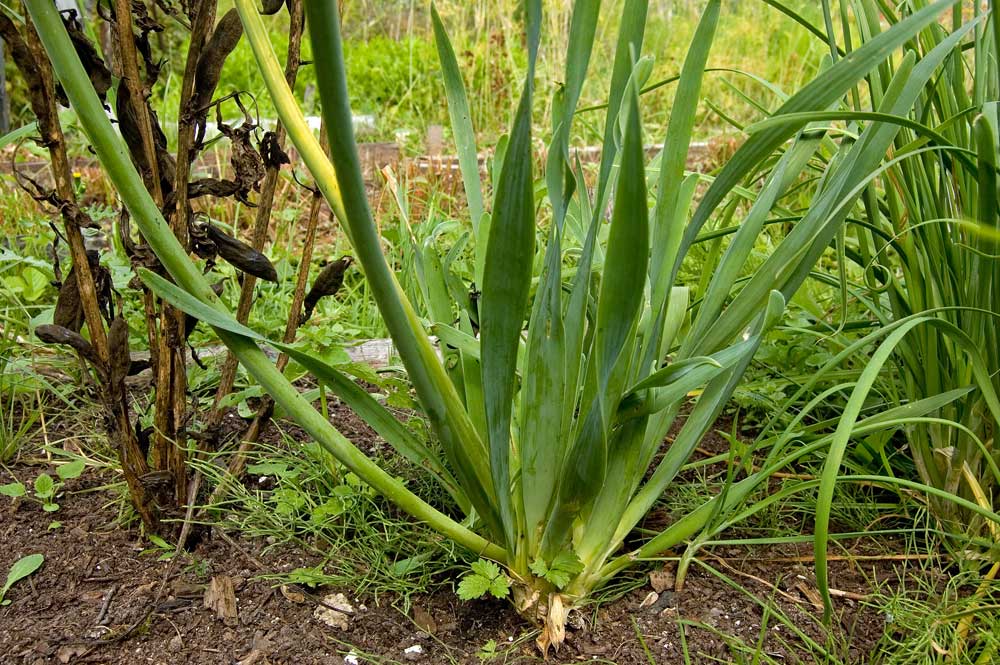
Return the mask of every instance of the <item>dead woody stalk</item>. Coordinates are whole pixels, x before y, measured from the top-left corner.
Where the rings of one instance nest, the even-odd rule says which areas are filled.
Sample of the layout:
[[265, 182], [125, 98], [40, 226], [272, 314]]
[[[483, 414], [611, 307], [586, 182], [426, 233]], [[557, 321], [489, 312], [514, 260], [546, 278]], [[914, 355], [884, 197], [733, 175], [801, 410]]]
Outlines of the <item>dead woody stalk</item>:
[[[223, 65], [242, 36], [243, 28], [234, 9], [217, 19], [216, 0], [189, 3], [180, 23], [192, 32], [180, 92], [177, 151], [172, 154], [150, 98], [159, 76], [161, 60], [153, 55], [150, 36], [163, 30], [140, 0], [115, 0], [95, 7], [110, 33], [109, 65], [83, 29], [82, 18], [73, 10], [60, 14], [74, 47], [102, 101], [114, 85], [114, 115], [132, 161], [181, 244], [204, 260], [207, 271], [221, 258], [243, 273], [244, 299], [252, 297], [254, 277], [276, 280], [275, 270], [263, 252], [279, 167], [288, 161], [282, 149], [280, 132], [262, 132], [242, 101], [241, 93], [215, 95]], [[54, 188], [50, 190], [23, 173], [17, 180], [35, 199], [53, 206], [61, 215], [73, 265], [62, 285], [54, 325], [38, 329], [42, 341], [72, 347], [98, 378], [107, 415], [109, 437], [118, 449], [131, 497], [148, 530], [159, 530], [161, 517], [188, 501], [188, 424], [195, 411], [188, 405], [185, 346], [197, 321], [164, 304], [144, 290], [145, 327], [155, 388], [153, 428], [141, 429], [131, 422], [124, 376], [139, 369], [128, 354], [129, 327], [122, 318], [107, 270], [101, 267], [100, 253], [86, 251], [80, 226], [96, 226], [77, 203], [64, 137], [58, 121], [59, 104], [67, 104], [31, 25], [22, 31], [6, 14], [0, 13], [0, 35], [8, 44], [28, 85], [43, 144], [51, 153]], [[196, 200], [232, 198], [251, 208], [253, 192], [260, 192], [253, 248], [206, 220], [194, 207]], [[194, 162], [205, 147], [206, 122], [212, 111], [231, 152], [231, 172], [217, 177], [192, 177]], [[141, 236], [131, 234], [129, 217], [123, 208], [118, 225], [118, 241], [135, 268], [147, 268], [162, 275], [166, 273]], [[298, 68], [302, 26], [301, 3], [287, 2], [295, 31], [294, 57], [289, 58], [290, 78]], [[220, 105], [229, 102], [243, 114], [243, 121], [233, 126], [225, 121]], [[144, 289], [137, 279], [129, 286]], [[81, 335], [85, 323], [88, 337]]]
[[[87, 252], [81, 228], [97, 226], [78, 205], [63, 131], [59, 121], [57, 92], [52, 71], [33, 26], [28, 22], [22, 33], [6, 14], [0, 13], [0, 36], [10, 46], [14, 61], [28, 85], [32, 109], [37, 119], [40, 137], [37, 141], [49, 150], [54, 190], [46, 190], [36, 182], [30, 181], [34, 199], [53, 205], [60, 214], [73, 266], [61, 285], [53, 325], [39, 327], [37, 336], [45, 342], [72, 346], [97, 374], [107, 434], [120, 459], [122, 470], [132, 502], [145, 527], [152, 532], [158, 530], [161, 511], [156, 498], [155, 485], [149, 487], [150, 470], [131, 423], [124, 379], [129, 370], [128, 328], [112, 301], [109, 277], [96, 254]], [[80, 334], [85, 323], [89, 334], [89, 341]]]

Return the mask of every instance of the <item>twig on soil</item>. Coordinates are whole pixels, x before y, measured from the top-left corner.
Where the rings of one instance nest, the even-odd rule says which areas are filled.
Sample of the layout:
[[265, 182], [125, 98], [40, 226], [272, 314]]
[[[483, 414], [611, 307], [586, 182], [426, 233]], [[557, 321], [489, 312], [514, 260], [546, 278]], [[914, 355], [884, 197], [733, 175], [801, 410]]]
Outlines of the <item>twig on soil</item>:
[[[735, 574], [757, 582], [773, 590], [780, 595], [790, 601], [800, 604], [807, 604], [811, 602], [795, 596], [784, 591], [773, 584], [759, 577], [736, 568], [731, 565], [723, 558], [712, 555], [704, 558], [706, 559], [711, 558], [731, 572]], [[830, 588], [829, 592], [831, 596], [844, 598], [861, 601], [867, 599], [867, 595]]]
[[109, 589], [104, 598], [99, 612], [95, 621], [95, 625], [102, 626], [107, 625], [109, 618], [109, 609], [112, 601], [120, 586], [116, 584]]
[[172, 559], [158, 587], [155, 595], [146, 612], [137, 620], [123, 631], [106, 638], [79, 640], [65, 640], [64, 643], [71, 644], [85, 644], [89, 645], [100, 644], [111, 644], [120, 642], [125, 640], [141, 626], [148, 622], [151, 616], [159, 610], [159, 602], [167, 585], [175, 570], [179, 557], [175, 555]]

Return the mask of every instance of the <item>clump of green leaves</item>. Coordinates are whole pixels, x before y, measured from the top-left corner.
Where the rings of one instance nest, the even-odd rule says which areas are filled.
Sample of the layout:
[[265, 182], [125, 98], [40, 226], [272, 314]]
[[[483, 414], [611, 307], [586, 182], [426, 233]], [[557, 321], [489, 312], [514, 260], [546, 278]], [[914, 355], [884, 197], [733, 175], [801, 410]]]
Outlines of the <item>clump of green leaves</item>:
[[5, 595], [15, 583], [29, 576], [38, 570], [44, 562], [44, 556], [41, 554], [32, 554], [24, 557], [15, 562], [8, 573], [6, 581], [0, 589], [0, 605], [6, 605], [10, 604], [10, 600], [5, 599]]
[[545, 579], [558, 589], [562, 589], [575, 577], [584, 570], [584, 565], [577, 555], [570, 551], [562, 551], [550, 563], [546, 563], [543, 559], [539, 558], [534, 559], [529, 567], [534, 574], [540, 578]]
[[462, 578], [457, 589], [458, 596], [465, 601], [483, 597], [488, 593], [496, 598], [506, 598], [510, 593], [511, 585], [509, 577], [504, 574], [496, 563], [485, 559], [480, 559], [470, 565], [471, 571]]
[[0, 486], [0, 495], [16, 498], [27, 498], [39, 502], [45, 512], [56, 512], [60, 508], [56, 500], [60, 495], [66, 481], [77, 478], [82, 474], [85, 468], [85, 460], [79, 459], [57, 467], [56, 472], [58, 480], [46, 473], [39, 474], [34, 480], [32, 487], [33, 491], [33, 496], [28, 492], [28, 488], [21, 482], [14, 482]]

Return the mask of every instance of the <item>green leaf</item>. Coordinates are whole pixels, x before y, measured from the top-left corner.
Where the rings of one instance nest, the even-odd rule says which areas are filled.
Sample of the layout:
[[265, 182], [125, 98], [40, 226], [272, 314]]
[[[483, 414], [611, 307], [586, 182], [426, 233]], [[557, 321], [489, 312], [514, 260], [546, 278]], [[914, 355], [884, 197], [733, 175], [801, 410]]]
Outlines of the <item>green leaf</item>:
[[570, 574], [563, 571], [553, 569], [549, 571], [545, 578], [557, 588], [560, 589], [564, 588], [569, 582], [571, 578]]
[[335, 496], [328, 499], [313, 510], [310, 516], [310, 520], [313, 524], [320, 525], [339, 516], [344, 513], [346, 506], [344, 500], [339, 497]]
[[77, 478], [82, 474], [85, 469], [85, 462], [83, 459], [79, 459], [60, 466], [56, 469], [59, 479], [68, 480]]
[[501, 574], [499, 566], [494, 562], [484, 559], [480, 559], [470, 565], [472, 571], [477, 574], [492, 580], [494, 578]]
[[42, 272], [34, 268], [29, 266], [22, 272], [20, 276], [24, 284], [24, 288], [21, 295], [28, 303], [33, 303], [43, 296], [49, 285], [49, 278]]
[[55, 487], [55, 482], [52, 477], [44, 473], [35, 478], [34, 485], [35, 494], [40, 498], [49, 498], [54, 495]]
[[484, 208], [474, 128], [471, 121], [468, 99], [453, 47], [433, 2], [431, 8], [432, 21], [436, 45], [441, 65], [452, 130], [456, 145], [460, 168], [474, 232], [477, 234], [477, 251], [481, 251], [478, 239], [478, 231]]
[[493, 579], [489, 588], [490, 594], [496, 598], [502, 599], [508, 596], [510, 592], [510, 583], [506, 576], [502, 575]]
[[40, 568], [44, 562], [44, 556], [41, 554], [32, 554], [21, 558], [13, 564], [7, 576], [6, 582], [0, 590], [0, 601], [3, 601], [5, 595], [14, 584], [32, 574]]
[[248, 465], [246, 468], [247, 473], [254, 475], [264, 476], [268, 475], [283, 476], [287, 474], [288, 470], [288, 464], [279, 462], [267, 462]]
[[563, 551], [556, 555], [550, 567], [551, 570], [558, 570], [571, 575], [576, 575], [584, 570], [584, 564], [574, 552], [568, 551]]
[[515, 542], [510, 470], [511, 414], [516, 385], [517, 354], [527, 306], [535, 248], [535, 228], [531, 134], [532, 81], [529, 76], [525, 83], [498, 183], [492, 220], [490, 226], [480, 305], [482, 367], [482, 384], [484, 392], [491, 477], [507, 546], [513, 547]]
[[23, 483], [18, 482], [0, 485], [0, 495], [6, 496], [14, 498], [21, 497], [26, 494], [26, 489]]
[[273, 502], [275, 512], [284, 516], [289, 516], [297, 514], [301, 509], [305, 507], [306, 499], [298, 490], [291, 488], [279, 488], [272, 493], [271, 500]]
[[540, 558], [536, 558], [529, 564], [529, 568], [537, 577], [545, 578], [549, 571], [548, 567], [544, 560]]
[[471, 600], [480, 598], [486, 594], [491, 588], [492, 580], [481, 575], [469, 574], [462, 578], [457, 589], [457, 595], [463, 600]]
[[7, 133], [0, 137], [0, 150], [11, 144], [38, 132], [37, 122], [31, 122]]
[[58, 511], [60, 507], [57, 503], [50, 501], [43, 503], [42, 508], [44, 512], [49, 512], [49, 513]]

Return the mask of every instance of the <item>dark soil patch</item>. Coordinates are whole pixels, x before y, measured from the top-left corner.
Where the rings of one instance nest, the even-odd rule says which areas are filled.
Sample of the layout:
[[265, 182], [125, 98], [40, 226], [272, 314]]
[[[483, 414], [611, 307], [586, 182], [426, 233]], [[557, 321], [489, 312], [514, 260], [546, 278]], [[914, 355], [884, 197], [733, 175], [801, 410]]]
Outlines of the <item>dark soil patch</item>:
[[[531, 629], [502, 602], [460, 602], [449, 590], [414, 599], [410, 616], [402, 613], [391, 598], [356, 598], [350, 589], [323, 589], [317, 597], [300, 597], [297, 589], [282, 591], [257, 578], [261, 573], [286, 571], [316, 562], [293, 549], [263, 551], [263, 543], [236, 540], [210, 531], [189, 556], [173, 564], [146, 552], [137, 532], [114, 527], [113, 497], [105, 490], [91, 491], [105, 481], [89, 471], [82, 480], [70, 482], [57, 515], [62, 528], [46, 530], [52, 516], [33, 503], [5, 504], [0, 512], [0, 572], [26, 553], [42, 552], [47, 558], [42, 569], [10, 591], [11, 605], [0, 609], [0, 662], [13, 664], [72, 663], [309, 663], [340, 664], [353, 650], [358, 662], [480, 663], [479, 650], [493, 639], [501, 655], [494, 662], [520, 663], [537, 662]], [[826, 640], [816, 616], [810, 563], [791, 560], [808, 553], [808, 547], [755, 550], [732, 548], [714, 551], [705, 561], [743, 586], [746, 594], [694, 564], [682, 592], [664, 591], [654, 601], [648, 584], [582, 615], [554, 662], [594, 661], [624, 665], [682, 662], [681, 625], [693, 662], [733, 661], [732, 643], [740, 641], [752, 649], [764, 632], [763, 650], [784, 662], [797, 662], [806, 652], [801, 639], [772, 616], [762, 630], [762, 603], [772, 599], [794, 625], [822, 645]], [[837, 656], [848, 662], [863, 662], [883, 633], [884, 619], [878, 610], [859, 599], [838, 599]], [[849, 594], [869, 594], [873, 583], [896, 580], [896, 573], [888, 562], [874, 559], [863, 563], [840, 561], [833, 563], [833, 586]], [[317, 598], [343, 592], [356, 610], [345, 630], [328, 626], [316, 618]], [[205, 591], [212, 579], [228, 578], [234, 584], [236, 619], [222, 620], [204, 606]], [[20, 480], [31, 480], [41, 469], [22, 465], [13, 471]], [[859, 544], [851, 550], [866, 554]]]

